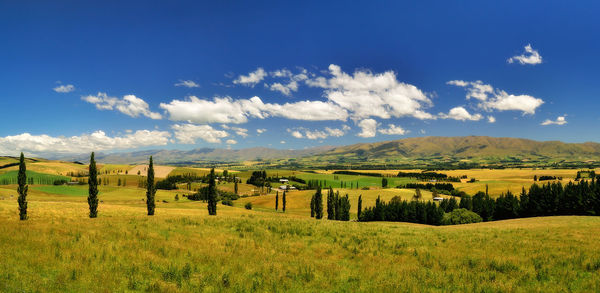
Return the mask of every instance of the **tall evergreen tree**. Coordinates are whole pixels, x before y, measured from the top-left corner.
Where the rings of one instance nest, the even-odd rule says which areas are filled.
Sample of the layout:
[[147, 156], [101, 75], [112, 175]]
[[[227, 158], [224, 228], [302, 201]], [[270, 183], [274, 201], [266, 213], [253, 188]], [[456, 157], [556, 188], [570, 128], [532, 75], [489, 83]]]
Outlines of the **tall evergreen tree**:
[[237, 196], [238, 194], [238, 182], [239, 181], [235, 180], [234, 187], [234, 191]]
[[322, 219], [323, 215], [323, 208], [322, 195], [322, 191], [320, 187], [318, 187], [316, 192], [315, 195], [315, 218], [318, 219]]
[[333, 202], [334, 197], [334, 193], [332, 188], [330, 188], [328, 192], [327, 199], [327, 203], [326, 201], [327, 207], [327, 219], [329, 220], [333, 220], [335, 219], [334, 200]]
[[217, 215], [217, 193], [215, 181], [215, 175], [214, 168], [212, 168], [209, 176], [208, 195], [208, 209], [209, 215]]
[[89, 168], [89, 178], [88, 182], [89, 188], [88, 196], [89, 214], [89, 218], [97, 218], [98, 198], [98, 184], [97, 169], [95, 159], [95, 155], [93, 151], [91, 154]]
[[149, 164], [147, 175], [147, 190], [146, 195], [147, 201], [146, 199], [147, 209], [148, 215], [154, 215], [155, 205], [155, 196], [156, 190], [154, 182], [154, 178], [153, 159], [150, 155]]
[[18, 188], [17, 190], [19, 195], [18, 200], [20, 216], [20, 220], [27, 220], [28, 217], [27, 212], [27, 203], [26, 199], [28, 190], [26, 170], [25, 159], [23, 153], [21, 152], [19, 165], [18, 178]]
[[286, 210], [286, 192], [284, 189], [282, 196], [282, 211], [285, 212]]
[[362, 195], [359, 195], [358, 202], [357, 215], [357, 217], [360, 221], [360, 218], [362, 210]]
[[276, 212], [278, 209], [279, 199], [279, 195], [277, 190], [276, 192], [275, 205]]
[[311, 217], [315, 217], [315, 195], [312, 195], [310, 205], [311, 213]]

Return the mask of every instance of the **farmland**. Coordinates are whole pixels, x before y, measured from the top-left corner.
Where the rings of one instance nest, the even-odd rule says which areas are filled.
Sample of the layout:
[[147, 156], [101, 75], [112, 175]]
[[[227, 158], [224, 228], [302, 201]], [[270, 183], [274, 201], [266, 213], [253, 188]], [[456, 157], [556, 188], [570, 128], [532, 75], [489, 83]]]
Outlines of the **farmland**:
[[[15, 184], [0, 185], [0, 255], [11, 255], [0, 263], [0, 291], [85, 291], [92, 287], [99, 291], [186, 291], [190, 292], [241, 291], [322, 291], [326, 292], [355, 291], [440, 291], [453, 292], [476, 291], [507, 291], [588, 292], [600, 289], [600, 251], [595, 237], [600, 231], [600, 218], [579, 216], [541, 217], [452, 226], [431, 226], [407, 223], [357, 222], [356, 207], [360, 195], [363, 207], [374, 206], [377, 198], [387, 202], [395, 198], [411, 201], [416, 190], [394, 187], [409, 182], [420, 182], [414, 178], [394, 177], [398, 170], [370, 170], [387, 177], [390, 188], [381, 188], [381, 177], [333, 174], [332, 170], [303, 171], [278, 169], [266, 171], [269, 176], [320, 180], [342, 195], [347, 194], [351, 205], [350, 222], [316, 220], [310, 217], [310, 201], [315, 190], [288, 191], [285, 214], [281, 210], [282, 191], [268, 191], [245, 183], [251, 171], [229, 171], [241, 180], [238, 187], [241, 196], [232, 206], [218, 205], [218, 217], [207, 216], [206, 203], [186, 199], [183, 195], [192, 193], [183, 184], [177, 190], [158, 190], [156, 197], [156, 215], [148, 218], [144, 201], [146, 190], [137, 186], [144, 174], [113, 172], [98, 176], [107, 183], [99, 185], [99, 219], [88, 219], [87, 185], [59, 186], [34, 184], [29, 187], [29, 221], [18, 221]], [[542, 170], [528, 169], [494, 170], [440, 170], [449, 176], [467, 176], [459, 182], [454, 182], [455, 188], [470, 194], [488, 189], [494, 198], [504, 191], [531, 186], [535, 175], [558, 176], [565, 182], [575, 179], [577, 170]], [[208, 169], [172, 167], [170, 176], [189, 174], [205, 175]], [[222, 181], [216, 185], [219, 190], [234, 192], [234, 183]], [[359, 183], [359, 188], [341, 188], [341, 181]], [[430, 191], [422, 190], [422, 201], [433, 199]], [[109, 170], [133, 170], [125, 166], [117, 166]], [[274, 207], [276, 194], [280, 199], [278, 212]], [[66, 170], [70, 167], [57, 164], [55, 168]], [[206, 185], [195, 182], [192, 190]], [[0, 176], [13, 176], [12, 171], [6, 171]], [[244, 209], [247, 203], [252, 203], [252, 210]]]

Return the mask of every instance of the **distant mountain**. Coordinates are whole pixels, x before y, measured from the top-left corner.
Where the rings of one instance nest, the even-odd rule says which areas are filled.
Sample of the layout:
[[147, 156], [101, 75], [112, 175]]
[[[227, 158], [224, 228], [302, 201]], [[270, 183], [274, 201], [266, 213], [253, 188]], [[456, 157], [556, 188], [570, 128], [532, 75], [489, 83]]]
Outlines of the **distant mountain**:
[[[321, 166], [331, 164], [367, 164], [371, 163], [384, 164], [414, 164], [422, 166], [431, 163], [454, 163], [461, 162], [484, 163], [528, 163], [541, 165], [555, 163], [600, 161], [600, 144], [591, 142], [583, 143], [566, 143], [558, 141], [539, 141], [517, 138], [504, 138], [481, 136], [469, 136], [465, 137], [420, 137], [372, 143], [364, 143], [337, 147], [327, 146], [298, 150], [284, 150], [260, 147], [232, 150], [226, 149], [204, 148], [185, 151], [179, 150], [151, 150], [105, 154], [96, 154], [96, 159], [102, 163], [138, 164], [147, 162], [148, 156], [153, 156], [158, 164], [190, 164], [211, 162], [228, 163], [247, 161], [277, 161], [282, 164], [294, 162], [306, 166]], [[63, 160], [76, 161], [87, 163], [89, 159], [88, 155], [54, 158]]]
[[349, 160], [353, 161], [368, 160], [378, 161], [391, 160], [425, 159], [438, 160], [471, 160], [475, 162], [488, 161], [574, 161], [583, 162], [591, 160], [600, 161], [600, 144], [591, 142], [581, 143], [566, 143], [558, 141], [539, 141], [517, 138], [504, 138], [481, 136], [468, 136], [466, 137], [421, 137], [373, 143], [364, 143], [340, 147], [315, 155], [313, 159], [331, 162]]
[[[130, 152], [104, 154], [102, 153], [96, 153], [96, 160], [102, 163], [125, 164], [137, 164], [146, 163], [149, 156], [153, 156], [154, 161], [159, 164], [191, 164], [201, 162], [232, 162], [270, 160], [297, 158], [318, 154], [332, 149], [334, 147], [328, 146], [317, 147], [301, 150], [285, 150], [259, 147], [235, 150], [231, 149], [204, 148], [185, 151], [181, 150], [149, 150]], [[80, 155], [78, 156], [55, 158], [57, 159], [89, 163], [89, 155]]]

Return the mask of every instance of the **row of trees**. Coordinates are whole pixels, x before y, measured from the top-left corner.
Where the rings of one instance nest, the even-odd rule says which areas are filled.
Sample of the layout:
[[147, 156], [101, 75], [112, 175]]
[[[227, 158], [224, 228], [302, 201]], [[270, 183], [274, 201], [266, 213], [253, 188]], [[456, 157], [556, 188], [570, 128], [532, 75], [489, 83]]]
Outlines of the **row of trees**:
[[488, 221], [527, 217], [566, 215], [581, 215], [600, 216], [600, 180], [593, 179], [576, 183], [570, 182], [563, 186], [561, 182], [548, 183], [544, 185], [533, 184], [527, 191], [524, 187], [518, 196], [509, 191], [494, 199], [487, 192], [478, 192], [472, 197], [465, 194], [460, 198], [460, 202], [453, 198], [443, 200], [438, 206], [435, 202], [409, 201], [402, 200], [398, 197], [393, 198], [389, 203], [382, 202], [378, 197], [375, 207], [368, 208], [363, 211], [359, 210], [358, 221], [394, 221], [411, 222], [435, 225], [461, 223], [454, 219], [446, 220], [445, 218], [453, 216], [453, 212], [457, 211], [469, 217], [473, 216], [463, 211], [469, 211], [475, 213], [484, 221]]
[[[350, 221], [350, 207], [351, 207], [348, 195], [344, 196], [340, 196], [339, 191], [334, 193], [333, 189], [331, 187], [328, 192], [327, 199], [327, 219], [330, 220]], [[310, 205], [311, 211], [311, 217], [315, 217], [317, 219], [322, 219], [324, 215], [323, 206], [323, 196], [321, 188], [317, 188], [316, 193], [312, 196]], [[359, 214], [362, 204], [362, 199], [360, 196], [359, 201]]]
[[[282, 196], [282, 211], [285, 212], [286, 210], [287, 199], [286, 198], [286, 192], [284, 189]], [[277, 190], [275, 200], [275, 209], [277, 212], [279, 205], [279, 193]]]

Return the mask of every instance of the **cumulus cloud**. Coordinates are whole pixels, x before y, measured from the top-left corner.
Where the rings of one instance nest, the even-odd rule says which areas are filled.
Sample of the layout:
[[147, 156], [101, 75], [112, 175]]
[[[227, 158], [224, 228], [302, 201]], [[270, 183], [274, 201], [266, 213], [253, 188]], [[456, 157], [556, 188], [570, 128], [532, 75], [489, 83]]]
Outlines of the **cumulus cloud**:
[[239, 136], [244, 137], [244, 138], [248, 136], [248, 129], [237, 127], [230, 126], [226, 125], [222, 125], [223, 128], [226, 129], [231, 130]]
[[462, 121], [468, 121], [466, 120], [474, 121], [478, 121], [482, 119], [484, 117], [480, 114], [471, 114], [463, 107], [459, 106], [451, 109], [448, 114], [440, 113], [439, 113], [438, 117], [445, 119], [452, 119]]
[[494, 123], [496, 122], [496, 118], [492, 116], [488, 116], [488, 122], [490, 123]]
[[226, 142], [227, 145], [232, 145], [237, 144], [237, 141], [233, 139], [228, 139]]
[[527, 95], [519, 95], [509, 94], [503, 90], [495, 89], [491, 86], [480, 81], [470, 82], [459, 80], [448, 81], [447, 84], [453, 85], [465, 88], [467, 91], [466, 99], [474, 98], [480, 101], [478, 105], [482, 109], [490, 111], [492, 110], [505, 111], [509, 110], [520, 111], [524, 114], [534, 114], [537, 108], [541, 106], [544, 102], [542, 99]]
[[221, 130], [215, 130], [212, 126], [208, 125], [197, 125], [187, 123], [189, 124], [175, 124], [170, 127], [174, 130], [174, 135], [178, 142], [184, 144], [195, 144], [197, 139], [201, 139], [207, 142], [212, 143], [221, 143], [221, 139], [229, 136], [228, 132]]
[[304, 81], [308, 79], [308, 73], [306, 69], [301, 69], [300, 73], [294, 74], [290, 71], [286, 69], [282, 69], [280, 70], [274, 71], [270, 73], [271, 76], [277, 78], [286, 78], [289, 80], [285, 83], [277, 82], [273, 83], [269, 86], [268, 86], [271, 91], [277, 91], [281, 93], [286, 96], [291, 96], [292, 92], [296, 92], [299, 86], [299, 82]]
[[179, 87], [196, 88], [201, 86], [195, 82], [191, 80], [180, 80], [179, 82], [175, 84], [175, 86]]
[[305, 82], [310, 86], [324, 88], [325, 94], [329, 101], [336, 104], [350, 112], [353, 119], [358, 120], [371, 117], [376, 117], [387, 119], [394, 117], [406, 117], [411, 116], [418, 119], [434, 119], [434, 116], [424, 111], [424, 109], [431, 106], [432, 102], [428, 96], [415, 86], [398, 81], [393, 71], [376, 74], [366, 70], [358, 70], [351, 75], [343, 72], [339, 66], [333, 64], [329, 66], [330, 78], [318, 77], [309, 79]]
[[517, 62], [521, 64], [522, 65], [534, 65], [541, 64], [542, 62], [542, 57], [536, 49], [535, 51], [529, 43], [525, 48], [524, 47], [525, 51], [523, 54], [511, 57], [512, 58], [507, 59], [507, 62], [511, 64], [515, 62]]
[[542, 122], [541, 125], [545, 125], [543, 126], [550, 125], [563, 125], [567, 123], [566, 118], [565, 116], [559, 116], [555, 121], [548, 119]]
[[61, 85], [54, 88], [53, 89], [55, 92], [60, 93], [67, 93], [72, 92], [76, 89], [75, 88], [73, 85], [69, 84], [67, 85]]
[[237, 124], [246, 123], [249, 117], [263, 119], [270, 117], [281, 117], [296, 120], [320, 121], [327, 120], [346, 120], [349, 114], [334, 103], [318, 101], [302, 101], [298, 102], [281, 104], [271, 103], [265, 103], [258, 97], [247, 99], [234, 100], [229, 97], [221, 98], [215, 98], [211, 101], [192, 96], [187, 100], [173, 100], [169, 104], [161, 103], [160, 107], [168, 112], [170, 120], [179, 121], [188, 121], [196, 123], [232, 123]]
[[83, 134], [79, 136], [63, 137], [64, 136], [55, 137], [47, 135], [34, 135], [27, 133], [12, 136], [0, 137], [0, 154], [13, 156], [22, 151], [32, 155], [57, 154], [81, 154], [96, 151], [122, 150], [148, 146], [160, 146], [165, 145], [169, 142], [170, 133], [165, 131], [152, 130], [140, 130], [121, 136], [107, 136], [105, 132], [99, 130], [89, 134]]
[[286, 129], [293, 137], [298, 138], [305, 138], [313, 140], [320, 139], [324, 139], [328, 137], [339, 137], [344, 136], [350, 127], [346, 125], [343, 125], [342, 128], [335, 128], [325, 127], [324, 130], [312, 130], [300, 127], [296, 129]]
[[95, 105], [98, 110], [117, 110], [122, 113], [135, 118], [142, 115], [152, 119], [161, 119], [162, 115], [158, 113], [150, 111], [149, 106], [144, 100], [133, 95], [126, 95], [121, 99], [108, 96], [106, 93], [100, 92], [95, 95], [82, 96], [82, 100]]
[[232, 82], [235, 84], [240, 84], [253, 87], [264, 79], [267, 75], [267, 74], [264, 69], [259, 67], [258, 69], [253, 72], [251, 72], [247, 75], [243, 75], [237, 76], [239, 77]]
[[377, 123], [374, 119], [364, 119], [358, 123], [358, 127], [361, 127], [361, 132], [356, 136], [367, 138], [373, 137], [376, 135]]
[[267, 129], [263, 128], [259, 129], [256, 129], [257, 134], [259, 134], [259, 135], [267, 131]]
[[379, 133], [387, 135], [403, 135], [407, 133], [408, 131], [399, 126], [397, 126], [393, 124], [388, 124], [388, 128], [380, 129], [378, 131]]

